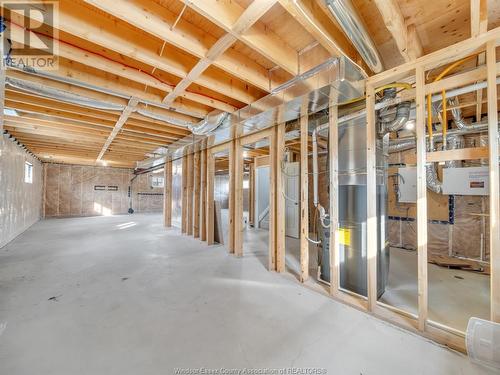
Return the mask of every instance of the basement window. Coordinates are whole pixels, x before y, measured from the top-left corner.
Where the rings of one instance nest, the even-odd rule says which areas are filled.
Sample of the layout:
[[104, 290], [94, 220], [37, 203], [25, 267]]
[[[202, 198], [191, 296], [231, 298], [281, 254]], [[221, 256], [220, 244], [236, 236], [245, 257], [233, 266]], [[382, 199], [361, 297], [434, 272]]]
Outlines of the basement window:
[[33, 166], [31, 163], [27, 162], [25, 162], [24, 175], [25, 179], [25, 183], [29, 183], [32, 184], [33, 182]]
[[151, 187], [156, 188], [163, 188], [164, 186], [164, 177], [154, 176], [153, 175], [151, 182]]

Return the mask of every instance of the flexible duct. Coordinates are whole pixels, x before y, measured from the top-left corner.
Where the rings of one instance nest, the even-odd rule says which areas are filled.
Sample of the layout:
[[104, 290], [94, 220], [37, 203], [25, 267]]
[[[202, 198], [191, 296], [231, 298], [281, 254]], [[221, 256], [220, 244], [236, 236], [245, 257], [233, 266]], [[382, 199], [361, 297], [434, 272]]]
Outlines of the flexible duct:
[[[450, 150], [459, 149], [464, 148], [465, 141], [463, 136], [458, 134], [454, 134], [452, 135], [448, 135], [447, 138], [447, 149]], [[446, 161], [445, 166], [448, 168], [458, 168], [462, 166], [462, 162], [459, 160], [455, 160], [451, 161]]]
[[442, 183], [439, 181], [437, 173], [435, 164], [431, 163], [426, 165], [426, 174], [427, 188], [432, 191], [438, 194], [442, 194]]
[[349, 38], [366, 63], [374, 73], [379, 73], [383, 70], [383, 66], [381, 59], [375, 46], [357, 13], [351, 1], [352, 0], [325, 0], [326, 5], [337, 21], [345, 33]]
[[465, 121], [462, 116], [462, 112], [460, 108], [456, 107], [458, 106], [458, 101], [457, 97], [455, 97], [448, 99], [448, 101], [449, 105], [454, 107], [451, 111], [455, 124], [458, 129], [462, 129], [470, 127], [469, 126]]
[[[383, 137], [385, 134], [398, 131], [402, 129], [409, 119], [410, 115], [411, 103], [407, 101], [396, 104], [396, 113], [393, 115], [388, 114], [387, 112], [392, 111], [388, 108], [384, 108], [379, 111], [378, 129], [379, 137]], [[397, 93], [396, 88], [390, 88], [383, 91], [384, 96], [381, 102], [386, 102], [391, 101], [395, 99]]]
[[[441, 194], [442, 192], [442, 183], [439, 179], [437, 173], [437, 163], [430, 163], [426, 165], [426, 175], [427, 185], [428, 189], [436, 193]], [[456, 149], [463, 148], [464, 144], [464, 139], [462, 135], [454, 134], [447, 137], [447, 149], [450, 150]], [[461, 161], [448, 161], [444, 164], [446, 168], [457, 168], [461, 166]], [[429, 145], [428, 146], [428, 151], [433, 151]]]
[[207, 116], [197, 124], [188, 126], [188, 128], [193, 134], [198, 135], [206, 135], [209, 133], [214, 131], [220, 127], [225, 121], [229, 116], [229, 112], [222, 112], [215, 114], [210, 114]]
[[379, 137], [383, 137], [385, 134], [398, 131], [402, 129], [408, 121], [410, 116], [411, 102], [400, 102], [397, 106], [395, 117], [389, 116], [384, 116], [379, 119]]
[[410, 140], [406, 140], [399, 142], [390, 143], [388, 149], [388, 153], [393, 153], [400, 152], [412, 149], [416, 147], [416, 140], [414, 139], [408, 139]]

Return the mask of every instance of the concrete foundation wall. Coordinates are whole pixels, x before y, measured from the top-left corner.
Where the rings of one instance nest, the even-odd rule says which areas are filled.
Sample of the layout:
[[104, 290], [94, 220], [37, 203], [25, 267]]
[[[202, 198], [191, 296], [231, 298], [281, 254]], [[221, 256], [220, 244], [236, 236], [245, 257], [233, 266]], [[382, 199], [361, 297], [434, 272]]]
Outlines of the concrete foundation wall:
[[[43, 183], [42, 164], [5, 135], [3, 135], [3, 144], [0, 142], [0, 248], [6, 244], [24, 231], [41, 218], [42, 198]], [[26, 183], [24, 174], [26, 161], [33, 165], [33, 183]]]
[[[92, 216], [119, 214], [126, 214], [129, 208], [128, 190], [133, 174], [131, 169], [73, 165], [53, 164], [44, 164], [46, 170], [45, 217]], [[161, 212], [163, 208], [163, 188], [151, 188], [151, 174], [145, 174], [137, 177], [132, 184], [132, 206], [135, 212]], [[161, 172], [155, 176], [164, 176]]]

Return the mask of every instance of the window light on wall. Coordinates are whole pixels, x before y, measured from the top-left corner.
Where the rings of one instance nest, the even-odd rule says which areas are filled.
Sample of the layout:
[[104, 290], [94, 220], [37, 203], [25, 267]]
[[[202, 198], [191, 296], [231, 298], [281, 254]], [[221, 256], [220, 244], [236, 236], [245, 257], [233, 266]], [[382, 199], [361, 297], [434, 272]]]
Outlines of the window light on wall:
[[151, 180], [151, 187], [156, 188], [163, 188], [164, 186], [164, 177], [157, 176], [153, 176]]
[[25, 183], [33, 183], [33, 165], [30, 163], [26, 161], [25, 163], [24, 172], [24, 177]]

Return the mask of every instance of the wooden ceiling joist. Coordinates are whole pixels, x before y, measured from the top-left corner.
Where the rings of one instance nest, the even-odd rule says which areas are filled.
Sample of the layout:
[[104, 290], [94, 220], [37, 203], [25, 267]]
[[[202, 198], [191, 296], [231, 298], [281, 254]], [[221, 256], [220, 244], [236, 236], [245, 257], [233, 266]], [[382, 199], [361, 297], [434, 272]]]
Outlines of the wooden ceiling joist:
[[[59, 29], [63, 32], [86, 41], [112, 50], [124, 56], [131, 57], [140, 62], [172, 74], [183, 79], [197, 62], [195, 58], [171, 48], [161, 56], [159, 56], [160, 43], [153, 38], [147, 38], [139, 32], [135, 32], [130, 28], [115, 23], [111, 26], [108, 18], [77, 3], [64, 0], [59, 2]], [[199, 77], [197, 83], [208, 88], [246, 104], [250, 103], [262, 96], [262, 92], [234, 79], [211, 71]], [[20, 23], [21, 14], [13, 12], [13, 16], [19, 17], [14, 23]]]
[[283, 0], [279, 0], [280, 5], [296, 20], [333, 56], [340, 56], [344, 55], [348, 57], [363, 68], [368, 73], [370, 70], [359, 54], [336, 24], [331, 22], [326, 13], [324, 8], [319, 5], [315, 0], [299, 0], [295, 1]]
[[[141, 89], [129, 94], [134, 95], [150, 101], [160, 103], [161, 101], [161, 95], [156, 96], [148, 94], [143, 87], [149, 87], [167, 92], [172, 91], [172, 86], [168, 85], [141, 71], [98, 55], [91, 52], [61, 41], [58, 46], [58, 51], [60, 58], [57, 74], [63, 77], [69, 77], [93, 85], [123, 93], [126, 93], [132, 89], [129, 85], [119, 85], [118, 80], [108, 79], [110, 80], [103, 79], [99, 80], [99, 75], [96, 77], [82, 77], [82, 73], [76, 74], [75, 69], [68, 67], [68, 62], [75, 62], [87, 67], [94, 71], [97, 69], [103, 72], [109, 73], [138, 83], [142, 85]], [[46, 36], [35, 34], [22, 28], [13, 22], [6, 22], [11, 31], [10, 35], [13, 41], [21, 44], [26, 40], [30, 41], [31, 47], [35, 47], [40, 43], [48, 43]], [[203, 117], [206, 113], [200, 113], [198, 108], [190, 108], [182, 103], [176, 103], [175, 109], [179, 111], [199, 118]], [[194, 94], [197, 100], [193, 100], [198, 102], [200, 95]], [[30, 38], [25, 38], [27, 33]], [[190, 99], [189, 94], [185, 98]]]
[[252, 2], [231, 27], [230, 32], [224, 35], [213, 44], [207, 52], [205, 56], [201, 58], [188, 74], [175, 88], [175, 89], [164, 98], [163, 103], [169, 105], [191, 85], [194, 81], [198, 79], [203, 72], [227, 50], [236, 42], [238, 36], [240, 36], [248, 30], [255, 23], [275, 4], [276, 0], [258, 0]]
[[298, 72], [298, 60], [297, 51], [291, 47], [274, 33], [263, 26], [257, 23], [251, 29], [244, 33], [233, 32], [232, 28], [238, 19], [245, 11], [237, 2], [233, 1], [201, 0], [182, 0], [188, 6], [227, 32], [232, 34], [248, 46], [259, 53], [290, 74], [294, 77]]
[[[6, 102], [6, 107], [18, 110], [23, 115], [40, 114], [60, 119], [68, 119], [77, 122], [88, 124], [100, 125], [112, 128], [118, 119], [118, 115], [105, 115], [107, 114], [96, 115], [97, 111], [75, 106], [60, 104], [56, 102], [32, 100], [27, 100], [21, 97], [12, 96], [8, 91]], [[158, 121], [138, 119], [132, 115], [127, 121], [127, 125], [132, 129], [146, 133], [169, 136], [173, 137], [177, 139], [185, 136], [189, 134], [188, 129], [169, 125]], [[80, 108], [79, 110], [74, 108]]]
[[[86, 0], [84, 1], [160, 39], [201, 59], [207, 56], [209, 48], [216, 43], [217, 38], [206, 32], [201, 28], [191, 23], [182, 21], [182, 17], [173, 29], [174, 23], [179, 20], [176, 14], [154, 2], [115, 0]], [[269, 79], [267, 70], [246, 56], [234, 50], [225, 51], [224, 58], [217, 59], [212, 63], [225, 72], [261, 89], [267, 91], [269, 87]]]
[[398, 47], [400, 54], [406, 62], [414, 60], [423, 55], [423, 50], [414, 25], [407, 25], [398, 4], [397, 0], [373, 0], [382, 16], [386, 27], [390, 32]]
[[[476, 37], [481, 34], [487, 32], [488, 26], [488, 4], [487, 0], [471, 0], [471, 36]], [[476, 121], [481, 121], [483, 109], [482, 101], [483, 97], [483, 89], [481, 89], [476, 91]], [[483, 52], [478, 55], [477, 60], [477, 66], [486, 64], [486, 54]]]
[[127, 106], [123, 111], [121, 115], [108, 138], [102, 148], [97, 159], [97, 162], [101, 160], [109, 147], [117, 135], [121, 130], [123, 126], [128, 119], [130, 115], [135, 109], [139, 101], [135, 98], [131, 98]]

